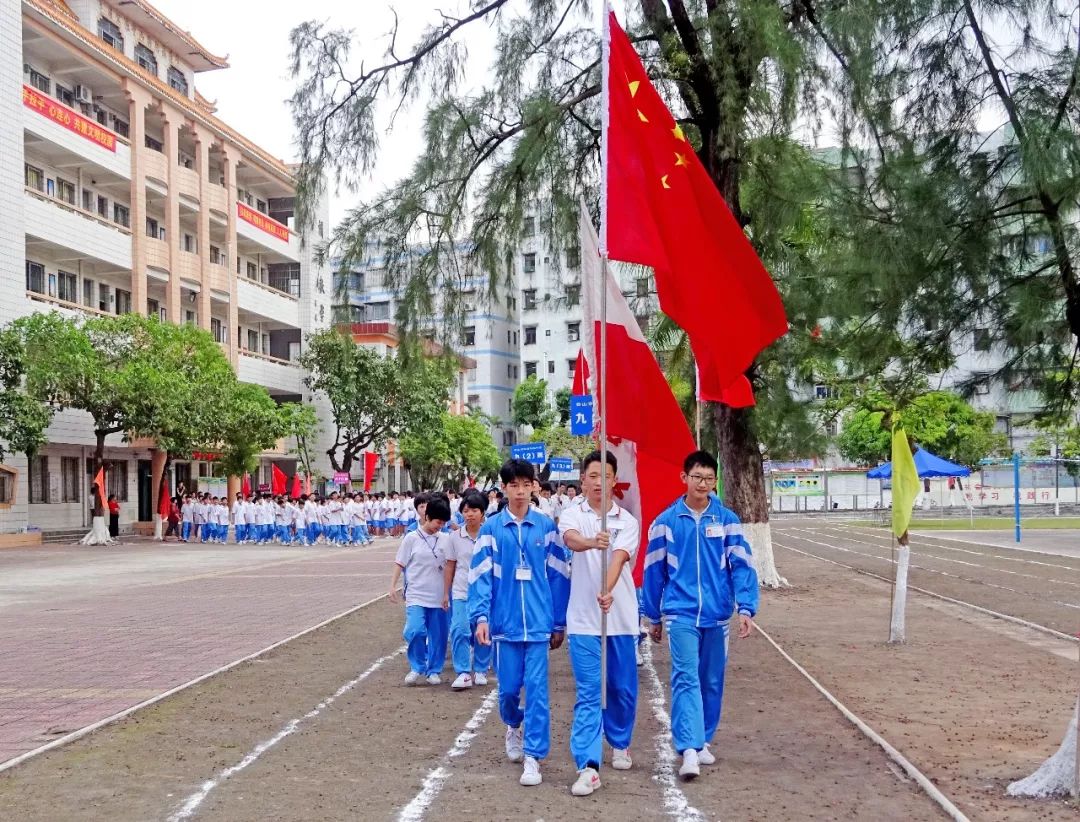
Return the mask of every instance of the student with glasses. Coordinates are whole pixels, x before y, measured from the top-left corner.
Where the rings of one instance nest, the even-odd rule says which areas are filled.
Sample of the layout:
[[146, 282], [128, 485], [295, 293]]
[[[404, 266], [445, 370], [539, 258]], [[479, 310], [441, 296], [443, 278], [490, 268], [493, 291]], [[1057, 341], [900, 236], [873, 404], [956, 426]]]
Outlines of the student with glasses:
[[696, 451], [685, 459], [681, 476], [687, 491], [657, 518], [650, 528], [642, 590], [643, 610], [652, 625], [650, 633], [653, 642], [661, 642], [663, 626], [667, 624], [671, 659], [671, 727], [674, 746], [684, 759], [678, 774], [687, 781], [700, 775], [700, 764], [711, 765], [717, 761], [709, 748], [720, 720], [730, 621], [737, 613], [740, 639], [749, 637], [758, 605], [758, 578], [751, 561], [751, 551], [737, 516], [720, 502], [714, 491], [717, 481], [718, 463], [708, 452]]

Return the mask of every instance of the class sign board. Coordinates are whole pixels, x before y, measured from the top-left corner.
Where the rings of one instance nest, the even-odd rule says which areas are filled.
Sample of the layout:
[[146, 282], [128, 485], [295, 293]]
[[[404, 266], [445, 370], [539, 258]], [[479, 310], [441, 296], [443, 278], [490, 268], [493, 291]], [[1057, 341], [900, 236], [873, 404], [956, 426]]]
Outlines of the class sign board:
[[511, 446], [511, 457], [514, 459], [520, 459], [531, 463], [535, 465], [543, 465], [547, 460], [545, 443], [523, 443]]
[[90, 119], [85, 117], [38, 90], [32, 87], [24, 85], [22, 95], [24, 105], [63, 127], [111, 152], [116, 153], [117, 135]]
[[551, 471], [559, 473], [570, 473], [574, 470], [572, 458], [556, 457], [552, 457], [549, 463]]
[[810, 473], [808, 474], [773, 474], [772, 481], [774, 494], [785, 496], [824, 496], [825, 492], [824, 475], [819, 473]]
[[592, 395], [571, 395], [569, 406], [571, 435], [580, 436], [587, 436], [591, 434], [594, 426], [593, 413], [594, 409]]

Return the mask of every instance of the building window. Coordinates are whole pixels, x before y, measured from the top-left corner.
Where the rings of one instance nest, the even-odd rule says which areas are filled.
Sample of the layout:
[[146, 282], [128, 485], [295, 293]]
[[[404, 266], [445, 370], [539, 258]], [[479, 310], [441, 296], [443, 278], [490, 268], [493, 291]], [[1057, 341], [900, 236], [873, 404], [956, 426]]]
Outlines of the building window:
[[83, 278], [83, 306], [90, 308], [95, 308], [95, 282], [92, 280]]
[[111, 463], [106, 467], [106, 479], [107, 495], [115, 495], [118, 501], [123, 502], [128, 501], [128, 465], [126, 461]]
[[62, 502], [79, 502], [81, 498], [80, 467], [80, 461], [78, 457], [61, 457], [61, 494]]
[[367, 307], [367, 312], [369, 320], [388, 320], [390, 317], [390, 304], [387, 300], [386, 302], [370, 303]]
[[151, 49], [140, 43], [135, 46], [134, 54], [136, 61], [141, 67], [152, 74], [156, 77], [158, 76], [158, 66], [155, 54]]
[[125, 227], [130, 227], [130, 213], [128, 207], [115, 202], [113, 205], [113, 221], [116, 223]]
[[577, 268], [580, 264], [580, 249], [576, 247], [567, 249], [566, 254], [566, 263], [568, 268]]
[[117, 315], [131, 313], [131, 293], [125, 290], [115, 289], [115, 312]]
[[817, 400], [826, 400], [834, 398], [837, 396], [837, 392], [834, 387], [823, 384], [819, 384], [814, 387], [816, 401]]
[[51, 82], [47, 76], [29, 67], [28, 76], [30, 85], [36, 89], [46, 94], [50, 94]]
[[640, 277], [636, 279], [636, 296], [639, 298], [646, 298], [649, 294], [649, 277]]
[[9, 505], [13, 503], [15, 494], [16, 475], [14, 471], [3, 466], [0, 466], [0, 504], [5, 504]]
[[43, 265], [39, 263], [26, 260], [26, 290], [41, 294], [45, 293], [45, 270]]
[[504, 430], [503, 435], [503, 446], [512, 446], [516, 444], [516, 432], [512, 430]]
[[249, 279], [256, 280], [258, 279], [258, 267], [256, 263], [249, 261], [246, 264], [246, 274]]
[[48, 457], [44, 455], [36, 455], [28, 460], [29, 500], [30, 504], [46, 504], [50, 502], [49, 495], [49, 474]]
[[991, 337], [990, 330], [986, 328], [976, 328], [974, 331], [974, 350], [977, 352], [986, 352], [990, 351], [991, 345]]
[[82, 207], [84, 211], [92, 212], [94, 207], [94, 193], [89, 189], [84, 188], [82, 191]]
[[471, 347], [475, 345], [475, 326], [468, 326], [463, 329], [462, 338], [462, 345], [466, 347]]
[[530, 238], [535, 236], [535, 217], [525, 217], [523, 223], [523, 237]]
[[108, 219], [109, 211], [108, 207], [109, 203], [108, 199], [105, 196], [97, 195], [97, 212], [100, 217], [104, 219]]
[[76, 188], [74, 184], [68, 181], [58, 177], [56, 181], [57, 187], [57, 198], [73, 206], [76, 200]]
[[478, 394], [470, 394], [467, 398], [467, 406], [472, 409], [480, 409], [480, 398]]
[[528, 361], [524, 363], [525, 367], [525, 375], [526, 379], [537, 376], [537, 369], [538, 363], [534, 361]]
[[151, 238], [156, 239], [158, 238], [159, 223], [155, 218], [147, 217], [146, 220], [146, 235]]
[[571, 286], [567, 286], [565, 290], [567, 307], [575, 307], [579, 304], [580, 298], [580, 285], [573, 285]]
[[536, 253], [526, 253], [523, 257], [523, 271], [526, 273], [533, 273], [536, 269]]
[[73, 107], [75, 102], [73, 91], [62, 86], [58, 83], [55, 88], [55, 96], [60, 102], [69, 107]]
[[217, 318], [211, 318], [211, 331], [212, 335], [216, 341], [222, 344], [226, 344], [228, 341], [228, 336], [227, 325]]
[[506, 302], [508, 308], [516, 311], [517, 305], [517, 301], [516, 297], [511, 296], [507, 295]]
[[195, 236], [185, 233], [183, 236], [183, 251], [190, 253], [197, 253], [197, 242]]
[[974, 394], [982, 396], [990, 394], [990, 384], [989, 379], [983, 378], [975, 382], [974, 387]]
[[188, 83], [186, 78], [182, 71], [170, 65], [167, 74], [168, 83], [170, 87], [186, 96], [188, 95]]
[[122, 53], [124, 49], [124, 41], [119, 26], [111, 20], [105, 17], [100, 17], [98, 28], [100, 38], [109, 45]]
[[555, 372], [555, 362], [549, 360], [547, 363], [547, 370], [549, 375], [553, 375]]
[[514, 375], [513, 372], [514, 366], [508, 362], [507, 367], [507, 378], [512, 379]]
[[580, 341], [580, 322], [569, 322], [567, 325], [567, 338], [569, 342], [576, 342]]
[[527, 289], [522, 291], [523, 299], [523, 306], [524, 310], [535, 310], [537, 306], [536, 297], [536, 289]]
[[63, 271], [58, 271], [58, 299], [72, 303], [77, 303], [78, 299], [78, 279], [76, 274]]
[[163, 152], [163, 143], [149, 135], [144, 135], [144, 143], [145, 147], [159, 152]]
[[529, 345], [536, 344], [537, 336], [537, 326], [527, 326], [524, 328], [525, 336], [524, 344]]
[[42, 169], [33, 166], [29, 164], [24, 164], [24, 171], [25, 185], [38, 191], [43, 191], [44, 187], [44, 173]]

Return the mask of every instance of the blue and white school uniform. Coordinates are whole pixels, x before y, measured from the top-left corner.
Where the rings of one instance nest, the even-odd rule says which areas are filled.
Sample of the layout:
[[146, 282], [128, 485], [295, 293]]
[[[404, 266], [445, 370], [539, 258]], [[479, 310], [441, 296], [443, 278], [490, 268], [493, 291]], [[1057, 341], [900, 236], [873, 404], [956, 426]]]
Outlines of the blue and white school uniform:
[[456, 675], [476, 671], [484, 673], [489, 669], [494, 645], [481, 645], [474, 638], [474, 627], [469, 617], [468, 601], [469, 577], [476, 541], [463, 528], [448, 534], [449, 544], [448, 559], [456, 561], [455, 572], [452, 584], [450, 635], [451, 654]]
[[441, 607], [445, 597], [444, 569], [449, 547], [447, 536], [441, 533], [430, 535], [418, 530], [403, 537], [394, 561], [405, 571], [406, 581], [405, 589], [406, 615], [403, 637], [407, 644], [407, 655], [411, 670], [425, 676], [442, 673], [445, 663], [448, 628], [447, 612]]
[[222, 502], [217, 507], [217, 541], [222, 544], [227, 543], [230, 518], [229, 508], [226, 502]]
[[192, 530], [194, 522], [194, 504], [189, 501], [182, 503], [181, 510], [181, 541], [188, 542], [191, 537]]
[[[488, 622], [492, 639], [499, 644], [496, 659], [500, 714], [505, 724], [512, 728], [524, 727], [524, 755], [543, 759], [550, 750], [550, 708], [548, 696], [548, 644], [552, 633], [564, 633], [569, 584], [569, 559], [553, 520], [529, 509], [522, 520], [515, 520], [508, 507], [484, 523], [474, 552], [470, 574], [469, 609], [471, 622]], [[522, 687], [526, 693], [526, 702], [523, 710], [520, 701]]]
[[[639, 631], [637, 599], [631, 571], [638, 548], [640, 532], [638, 521], [627, 511], [612, 503], [606, 523], [611, 537], [609, 557], [620, 551], [628, 556], [612, 594], [613, 602], [607, 621], [607, 682], [602, 684], [600, 677], [601, 638], [601, 613], [597, 599], [603, 583], [602, 554], [598, 549], [572, 553], [569, 603], [567, 613], [567, 630], [570, 659], [576, 682], [576, 698], [570, 743], [571, 752], [578, 770], [588, 767], [599, 769], [602, 759], [602, 735], [614, 749], [627, 749], [630, 745], [636, 713], [638, 682], [635, 645]], [[588, 504], [566, 508], [557, 526], [564, 539], [567, 531], [575, 531], [586, 540], [595, 537], [601, 530], [601, 517]], [[601, 687], [606, 687], [607, 707], [601, 711]]]
[[246, 508], [243, 500], [235, 500], [232, 506], [232, 515], [235, 538], [238, 544], [244, 542], [247, 530], [246, 515]]
[[272, 541], [274, 528], [274, 504], [268, 500], [264, 499], [256, 505], [256, 521], [258, 525], [258, 544], [264, 545]]
[[703, 514], [692, 511], [681, 497], [654, 520], [644, 563], [643, 610], [653, 625], [663, 621], [667, 628], [671, 656], [672, 732], [674, 746], [679, 753], [711, 743], [720, 719], [729, 634], [729, 620], [735, 612], [753, 617], [758, 609], [758, 577], [751, 561], [751, 551], [737, 516], [713, 497]]
[[204, 502], [200, 501], [194, 504], [194, 515], [193, 519], [195, 536], [202, 542], [206, 541], [207, 535], [205, 527], [207, 523], [207, 506]]

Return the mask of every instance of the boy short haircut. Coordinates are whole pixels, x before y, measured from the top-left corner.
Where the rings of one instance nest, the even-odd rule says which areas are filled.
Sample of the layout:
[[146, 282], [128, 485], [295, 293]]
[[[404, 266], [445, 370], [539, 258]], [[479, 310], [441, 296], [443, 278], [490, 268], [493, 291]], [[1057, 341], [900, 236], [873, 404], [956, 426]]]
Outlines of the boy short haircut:
[[484, 513], [487, 509], [489, 503], [485, 495], [475, 491], [469, 491], [463, 496], [461, 504], [461, 510], [468, 508], [478, 510]]
[[[598, 450], [594, 450], [585, 457], [582, 462], [581, 472], [583, 476], [591, 464], [601, 462], [601, 452]], [[615, 455], [610, 449], [606, 453], [606, 462], [613, 468], [613, 472], [617, 477], [618, 469], [618, 463]]]
[[540, 490], [542, 491], [553, 492], [552, 482], [546, 481], [540, 483]]
[[449, 502], [443, 495], [439, 494], [432, 497], [428, 503], [425, 514], [428, 520], [438, 520], [445, 523], [450, 520], [451, 516]]
[[715, 473], [718, 473], [718, 462], [710, 453], [702, 450], [698, 450], [689, 454], [685, 459], [683, 463], [683, 472], [689, 474], [694, 467], [700, 467], [710, 469]]
[[431, 500], [431, 496], [428, 492], [423, 492], [418, 494], [414, 498], [414, 507], [418, 507], [423, 504], [428, 504]]
[[535, 467], [530, 463], [520, 459], [511, 459], [504, 463], [499, 472], [500, 479], [504, 485], [519, 479], [523, 479], [532, 482], [535, 478]]

